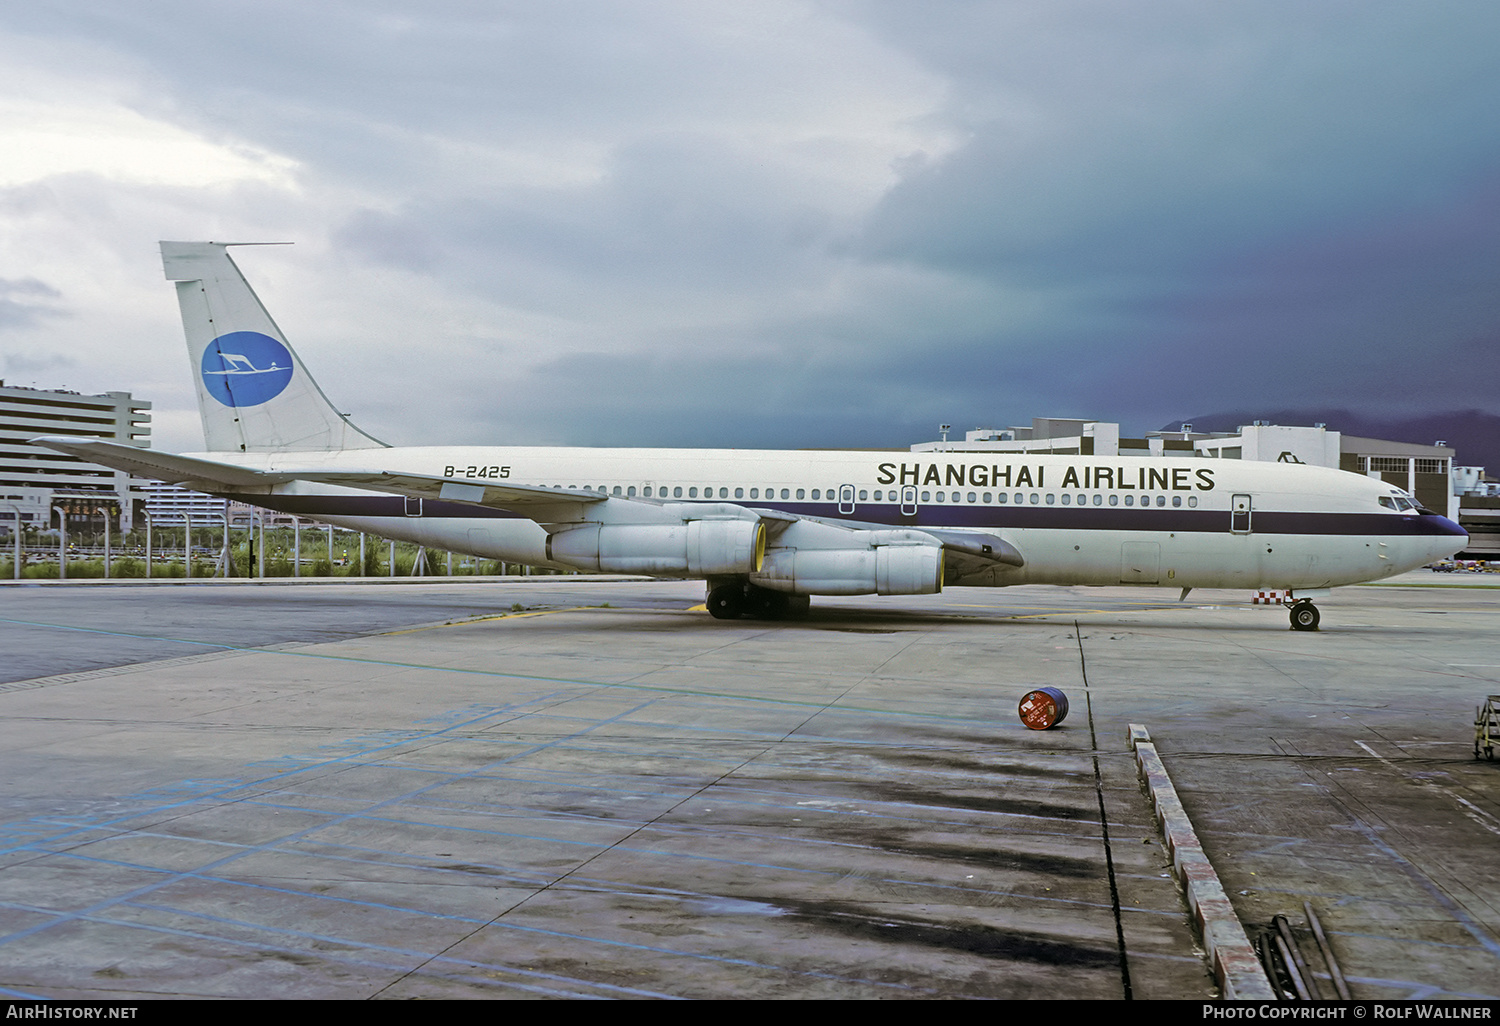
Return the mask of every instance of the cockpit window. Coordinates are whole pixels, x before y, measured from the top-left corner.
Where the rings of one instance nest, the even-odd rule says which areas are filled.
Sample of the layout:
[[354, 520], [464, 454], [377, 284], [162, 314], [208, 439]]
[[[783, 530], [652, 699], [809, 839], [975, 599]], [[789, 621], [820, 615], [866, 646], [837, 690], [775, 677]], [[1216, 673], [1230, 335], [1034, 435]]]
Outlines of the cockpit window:
[[1381, 496], [1378, 500], [1383, 507], [1398, 511], [1414, 511], [1419, 507], [1409, 498], [1403, 495]]

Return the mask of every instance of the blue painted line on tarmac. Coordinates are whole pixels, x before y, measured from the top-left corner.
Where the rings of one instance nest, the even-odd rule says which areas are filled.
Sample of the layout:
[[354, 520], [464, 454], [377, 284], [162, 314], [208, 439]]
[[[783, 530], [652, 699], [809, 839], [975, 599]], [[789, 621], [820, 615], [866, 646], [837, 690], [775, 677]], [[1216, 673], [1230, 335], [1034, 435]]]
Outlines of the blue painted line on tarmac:
[[[0, 623], [6, 623], [144, 640], [184, 644], [230, 652], [315, 659], [356, 664], [467, 675], [604, 689], [634, 690], [669, 695], [716, 698], [727, 701], [786, 706], [801, 709], [817, 709], [827, 713], [856, 713], [879, 716], [895, 716], [943, 722], [971, 722], [968, 718], [915, 711], [894, 712], [884, 709], [831, 704], [827, 702], [810, 701], [626, 682], [609, 682], [524, 674], [460, 667], [440, 666], [345, 656], [295, 649], [266, 648], [215, 643], [5, 618], [0, 618]], [[301, 643], [307, 645], [336, 644], [377, 637], [381, 635], [366, 635], [356, 637]]]
[[[408, 738], [290, 769], [251, 781], [241, 781], [222, 788], [192, 793], [187, 797], [124, 813], [111, 814], [100, 820], [77, 828], [81, 832], [120, 824], [142, 815], [157, 815], [191, 806], [206, 799], [217, 798], [228, 800], [234, 791], [249, 788], [270, 788], [277, 780], [284, 780], [310, 771], [358, 763], [354, 761], [373, 752], [395, 748], [410, 742]], [[521, 708], [565, 694], [560, 691], [519, 703], [495, 708], [490, 712], [422, 736], [435, 738], [476, 724], [497, 715], [504, 715], [517, 708]], [[168, 785], [118, 799], [122, 801], [155, 802], [160, 792], [179, 793], [183, 787], [179, 784]], [[0, 848], [0, 855], [33, 848], [31, 843]], [[47, 839], [58, 840], [70, 835], [65, 833]]]
[[[36, 924], [0, 937], [0, 946], [19, 940], [86, 915], [92, 914], [121, 903], [130, 902], [171, 882], [167, 879], [143, 886], [95, 903], [80, 911], [58, 915], [50, 922]], [[327, 821], [301, 830], [273, 841], [249, 847], [199, 868], [196, 873], [213, 870], [254, 853], [273, 851], [276, 845], [291, 842], [318, 831], [358, 818], [368, 818], [351, 813], [337, 814]], [[430, 790], [449, 785], [450, 781], [435, 781], [413, 791], [375, 803], [369, 809], [378, 809], [399, 803]], [[650, 699], [596, 723], [591, 729], [596, 729], [617, 721], [660, 700]], [[545, 750], [567, 739], [559, 738], [552, 741], [535, 745], [525, 755]], [[440, 734], [459, 728], [455, 726], [436, 733]], [[185, 878], [188, 874], [179, 874], [172, 878]]]

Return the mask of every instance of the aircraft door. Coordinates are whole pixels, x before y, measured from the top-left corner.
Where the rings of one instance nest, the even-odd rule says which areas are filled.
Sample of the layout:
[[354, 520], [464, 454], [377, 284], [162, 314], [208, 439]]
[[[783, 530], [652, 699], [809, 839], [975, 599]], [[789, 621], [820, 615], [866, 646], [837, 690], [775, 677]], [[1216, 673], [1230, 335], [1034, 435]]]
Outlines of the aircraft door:
[[855, 511], [855, 489], [853, 485], [846, 484], [839, 487], [839, 512], [846, 515], [851, 514]]
[[1235, 494], [1232, 499], [1231, 522], [1231, 532], [1238, 534], [1247, 534], [1251, 532], [1252, 500], [1249, 494]]
[[1153, 542], [1124, 542], [1121, 547], [1121, 563], [1120, 582], [1128, 584], [1159, 584], [1160, 566], [1160, 544]]
[[906, 516], [916, 516], [917, 490], [915, 486], [904, 486], [901, 490], [900, 498], [901, 502], [901, 515]]

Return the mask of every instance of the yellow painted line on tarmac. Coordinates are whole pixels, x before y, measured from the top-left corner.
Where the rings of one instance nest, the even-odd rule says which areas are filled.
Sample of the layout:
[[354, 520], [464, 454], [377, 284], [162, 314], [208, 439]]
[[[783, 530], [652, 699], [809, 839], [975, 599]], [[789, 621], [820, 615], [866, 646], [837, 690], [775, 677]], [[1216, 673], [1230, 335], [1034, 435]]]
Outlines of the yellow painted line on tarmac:
[[1175, 603], [1141, 603], [1100, 609], [1055, 608], [1046, 612], [1024, 614], [1018, 613], [1008, 614], [993, 606], [953, 604], [958, 608], [987, 609], [998, 614], [1001, 619], [1017, 619], [1038, 618], [1062, 615], [1083, 615], [1117, 613], [1135, 611], [1146, 611], [1182, 608]]
[[570, 607], [551, 610], [544, 610], [509, 612], [446, 622], [387, 632], [383, 632], [380, 636], [393, 636], [497, 620], [543, 616], [562, 613], [596, 610], [615, 607], [585, 606], [583, 607]]

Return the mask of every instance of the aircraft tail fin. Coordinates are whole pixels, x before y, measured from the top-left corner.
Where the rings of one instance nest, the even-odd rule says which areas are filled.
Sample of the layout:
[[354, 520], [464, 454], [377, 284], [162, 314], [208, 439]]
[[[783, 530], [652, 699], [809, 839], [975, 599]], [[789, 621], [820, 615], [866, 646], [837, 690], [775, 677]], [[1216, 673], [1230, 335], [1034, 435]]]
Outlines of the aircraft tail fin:
[[364, 433], [331, 405], [226, 251], [234, 243], [162, 241], [160, 245], [166, 279], [175, 281], [195, 383], [207, 450], [218, 452], [336, 450], [382, 447], [386, 444]]

